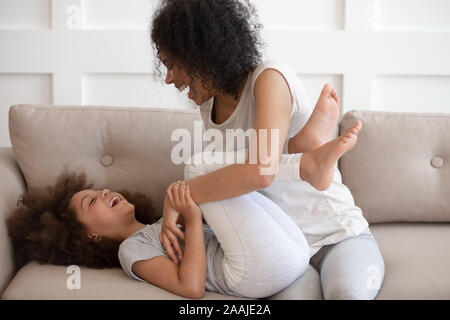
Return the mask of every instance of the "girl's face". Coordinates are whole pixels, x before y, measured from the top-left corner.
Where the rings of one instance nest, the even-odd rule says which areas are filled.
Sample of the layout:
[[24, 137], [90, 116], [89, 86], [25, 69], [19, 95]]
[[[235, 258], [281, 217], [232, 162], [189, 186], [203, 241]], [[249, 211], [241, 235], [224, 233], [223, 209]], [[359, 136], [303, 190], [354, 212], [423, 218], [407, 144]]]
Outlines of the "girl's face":
[[128, 202], [123, 196], [118, 193], [112, 192], [106, 188], [100, 191], [90, 190], [83, 190], [75, 194], [71, 200], [71, 207], [75, 210], [78, 221], [87, 227], [89, 233], [103, 236], [109, 238], [114, 238], [122, 228], [134, 220], [134, 205]]
[[193, 100], [197, 105], [200, 105], [211, 99], [215, 94], [213, 89], [209, 82], [206, 83], [205, 88], [201, 78], [197, 77], [191, 78], [187, 73], [185, 68], [170, 57], [162, 50], [160, 50], [159, 54], [161, 61], [167, 68], [167, 73], [165, 81], [167, 85], [173, 84], [179, 91], [183, 91], [185, 89], [189, 90], [188, 95], [189, 99]]

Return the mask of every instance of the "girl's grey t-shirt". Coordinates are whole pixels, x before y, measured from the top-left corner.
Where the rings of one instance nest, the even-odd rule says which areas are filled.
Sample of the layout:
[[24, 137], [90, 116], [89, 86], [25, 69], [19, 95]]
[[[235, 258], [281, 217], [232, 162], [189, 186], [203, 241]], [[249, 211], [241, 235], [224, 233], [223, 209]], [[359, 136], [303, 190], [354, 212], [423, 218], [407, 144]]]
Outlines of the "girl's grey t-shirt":
[[[159, 256], [168, 256], [161, 243], [159, 237], [161, 231], [162, 217], [155, 223], [144, 227], [136, 232], [121, 243], [118, 253], [119, 260], [123, 270], [130, 277], [140, 281], [146, 281], [133, 273], [132, 268], [133, 263], [142, 260], [147, 260]], [[224, 281], [222, 265], [223, 255], [223, 250], [210, 228], [207, 224], [203, 224], [204, 238], [207, 268], [206, 269], [206, 282], [205, 286], [207, 291], [227, 294], [232, 293]], [[181, 239], [179, 239], [181, 249], [184, 253], [185, 242]]]

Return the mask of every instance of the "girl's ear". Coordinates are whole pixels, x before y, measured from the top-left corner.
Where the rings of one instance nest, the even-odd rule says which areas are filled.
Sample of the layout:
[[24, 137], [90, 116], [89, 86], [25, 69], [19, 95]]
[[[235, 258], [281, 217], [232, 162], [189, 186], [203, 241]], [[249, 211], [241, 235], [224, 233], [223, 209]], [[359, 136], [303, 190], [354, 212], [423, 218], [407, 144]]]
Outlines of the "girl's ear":
[[93, 234], [88, 234], [89, 239], [90, 239], [95, 242], [100, 242], [102, 240], [102, 236], [101, 235]]

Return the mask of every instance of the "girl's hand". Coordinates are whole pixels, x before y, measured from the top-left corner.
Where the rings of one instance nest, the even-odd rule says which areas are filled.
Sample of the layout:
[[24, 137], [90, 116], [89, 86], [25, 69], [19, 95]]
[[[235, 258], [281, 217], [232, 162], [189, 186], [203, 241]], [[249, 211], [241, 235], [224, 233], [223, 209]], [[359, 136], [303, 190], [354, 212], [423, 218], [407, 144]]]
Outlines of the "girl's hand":
[[184, 227], [184, 220], [182, 216], [171, 206], [167, 196], [164, 199], [163, 217], [160, 236], [159, 239], [163, 247], [169, 256], [176, 265], [178, 262], [174, 252], [178, 253], [178, 257], [182, 260], [182, 252], [178, 240], [176, 236], [184, 240], [184, 233], [178, 228], [177, 224], [179, 223]]
[[197, 219], [202, 217], [202, 212], [200, 208], [192, 199], [190, 195], [190, 188], [188, 184], [183, 181], [177, 181], [169, 186], [166, 194], [169, 200], [172, 207], [178, 212], [183, 215], [185, 221], [193, 219]]

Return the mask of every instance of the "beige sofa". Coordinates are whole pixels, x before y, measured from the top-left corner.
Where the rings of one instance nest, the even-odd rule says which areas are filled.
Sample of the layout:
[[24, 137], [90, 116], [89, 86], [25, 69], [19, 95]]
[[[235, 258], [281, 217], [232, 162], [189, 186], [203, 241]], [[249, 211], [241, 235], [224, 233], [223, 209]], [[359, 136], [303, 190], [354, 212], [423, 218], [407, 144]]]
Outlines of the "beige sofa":
[[[407, 114], [364, 111], [353, 111], [345, 114], [340, 123], [340, 131], [344, 130], [358, 117], [364, 124], [357, 146], [342, 158], [339, 163], [344, 182], [352, 191], [357, 205], [361, 207], [385, 259], [386, 275], [377, 299], [450, 299], [450, 114]], [[132, 108], [25, 105], [15, 105], [10, 108], [9, 125], [13, 148], [0, 148], [0, 217], [4, 220], [13, 210], [20, 194], [27, 188], [51, 185], [65, 164], [85, 168], [95, 187], [123, 188], [146, 193], [154, 199], [156, 209], [161, 213], [163, 196], [167, 186], [172, 182], [183, 178], [183, 167], [174, 165], [170, 160], [171, 147], [178, 143], [170, 140], [173, 130], [184, 127], [192, 133], [194, 129], [194, 120], [201, 120], [198, 110], [148, 109]], [[177, 296], [147, 283], [143, 283], [130, 279], [119, 269], [97, 270], [81, 267], [81, 289], [68, 289], [67, 282], [71, 274], [65, 266], [43, 265], [31, 262], [20, 270], [13, 270], [12, 251], [5, 224], [0, 222], [0, 291], [3, 299], [182, 299]], [[268, 299], [322, 299], [319, 274], [311, 266], [307, 272], [289, 287]], [[234, 299], [236, 298], [207, 292], [204, 299]]]

